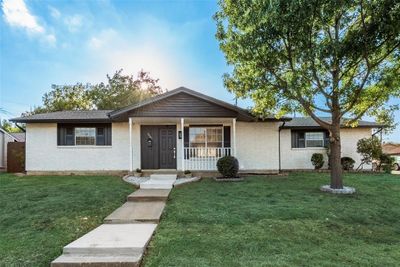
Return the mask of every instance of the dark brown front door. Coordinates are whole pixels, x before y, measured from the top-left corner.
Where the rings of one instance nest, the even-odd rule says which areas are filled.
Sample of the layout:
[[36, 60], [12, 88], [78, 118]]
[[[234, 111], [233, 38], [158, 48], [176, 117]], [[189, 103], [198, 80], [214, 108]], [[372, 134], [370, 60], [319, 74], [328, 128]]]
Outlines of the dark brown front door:
[[141, 128], [141, 169], [176, 169], [176, 126], [172, 125], [172, 126], [167, 125], [165, 126], [147, 126], [143, 125]]

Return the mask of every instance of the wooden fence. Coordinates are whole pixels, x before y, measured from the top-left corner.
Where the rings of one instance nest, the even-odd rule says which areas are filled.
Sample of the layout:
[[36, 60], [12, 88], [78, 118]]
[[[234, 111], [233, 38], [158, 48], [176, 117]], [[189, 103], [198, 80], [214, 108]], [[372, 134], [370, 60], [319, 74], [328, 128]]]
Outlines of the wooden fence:
[[20, 172], [24, 172], [25, 170], [25, 142], [9, 142], [7, 146], [7, 172], [12, 173]]

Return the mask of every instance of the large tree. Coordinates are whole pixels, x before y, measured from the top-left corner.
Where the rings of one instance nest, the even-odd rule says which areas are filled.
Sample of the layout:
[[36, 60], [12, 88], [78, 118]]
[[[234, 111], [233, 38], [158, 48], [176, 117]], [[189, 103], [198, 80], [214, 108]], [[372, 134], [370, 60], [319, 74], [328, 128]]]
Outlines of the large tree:
[[[254, 112], [264, 114], [268, 112], [279, 116], [299, 110], [313, 118], [320, 126], [329, 131], [330, 136], [331, 166], [331, 188], [342, 188], [341, 149], [340, 131], [342, 122], [353, 127], [365, 115], [375, 113], [384, 106], [391, 97], [399, 97], [400, 61], [400, 2], [396, 0], [361, 0], [355, 1], [333, 0], [269, 0], [219, 0], [220, 10], [214, 15], [217, 22], [217, 39], [229, 65], [233, 66], [232, 72], [224, 76], [225, 86], [239, 97], [251, 97], [255, 104]], [[324, 121], [318, 115], [323, 113], [332, 118]]]
[[141, 70], [135, 79], [132, 75], [123, 75], [122, 69], [113, 73], [113, 76], [107, 75], [107, 83], [89, 84], [78, 83], [74, 85], [52, 85], [52, 90], [44, 94], [42, 99], [43, 103], [41, 106], [35, 107], [33, 111], [24, 113], [23, 115], [28, 115], [40, 113], [52, 112], [66, 110], [79, 110], [102, 109], [116, 109], [136, 103], [146, 98], [162, 93], [163, 91], [158, 84], [159, 80], [151, 77], [148, 72]]
[[151, 77], [148, 72], [140, 71], [135, 79], [133, 76], [126, 75], [122, 75], [122, 70], [119, 70], [112, 76], [107, 75], [107, 83], [103, 83], [93, 86], [91, 93], [91, 97], [93, 100], [95, 106], [99, 109], [118, 109], [141, 101], [144, 99], [154, 96], [163, 92], [161, 88], [158, 84], [159, 80]]

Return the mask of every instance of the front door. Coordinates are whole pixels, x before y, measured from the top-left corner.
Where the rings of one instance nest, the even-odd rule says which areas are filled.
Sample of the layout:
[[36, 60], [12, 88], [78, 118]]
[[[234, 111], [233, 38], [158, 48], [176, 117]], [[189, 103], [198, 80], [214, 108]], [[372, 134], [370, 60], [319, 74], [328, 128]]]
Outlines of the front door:
[[141, 128], [141, 169], [176, 169], [176, 126], [172, 125], [160, 126], [146, 126], [144, 124]]

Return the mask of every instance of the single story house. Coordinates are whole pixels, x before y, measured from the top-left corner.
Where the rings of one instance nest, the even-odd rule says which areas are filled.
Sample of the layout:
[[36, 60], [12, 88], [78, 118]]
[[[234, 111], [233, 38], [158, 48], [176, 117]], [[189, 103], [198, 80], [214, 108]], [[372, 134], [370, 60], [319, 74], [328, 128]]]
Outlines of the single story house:
[[[185, 171], [215, 171], [217, 159], [225, 155], [232, 155], [238, 158], [241, 171], [251, 173], [275, 173], [280, 170], [309, 169], [313, 168], [310, 160], [312, 154], [316, 152], [326, 154], [327, 133], [310, 118], [291, 118], [285, 117], [278, 119], [272, 116], [262, 119], [255, 117], [246, 110], [187, 88], [181, 87], [142, 102], [117, 110], [64, 111], [27, 116], [13, 119], [14, 122], [26, 123], [26, 171], [30, 174], [62, 172], [71, 173], [106, 172], [123, 172], [132, 171], [138, 168], [150, 171], [162, 170]], [[361, 157], [356, 153], [356, 143], [360, 138], [371, 137], [372, 128], [382, 127], [376, 123], [360, 121], [358, 128], [342, 128], [342, 156], [349, 156], [359, 162]]]

